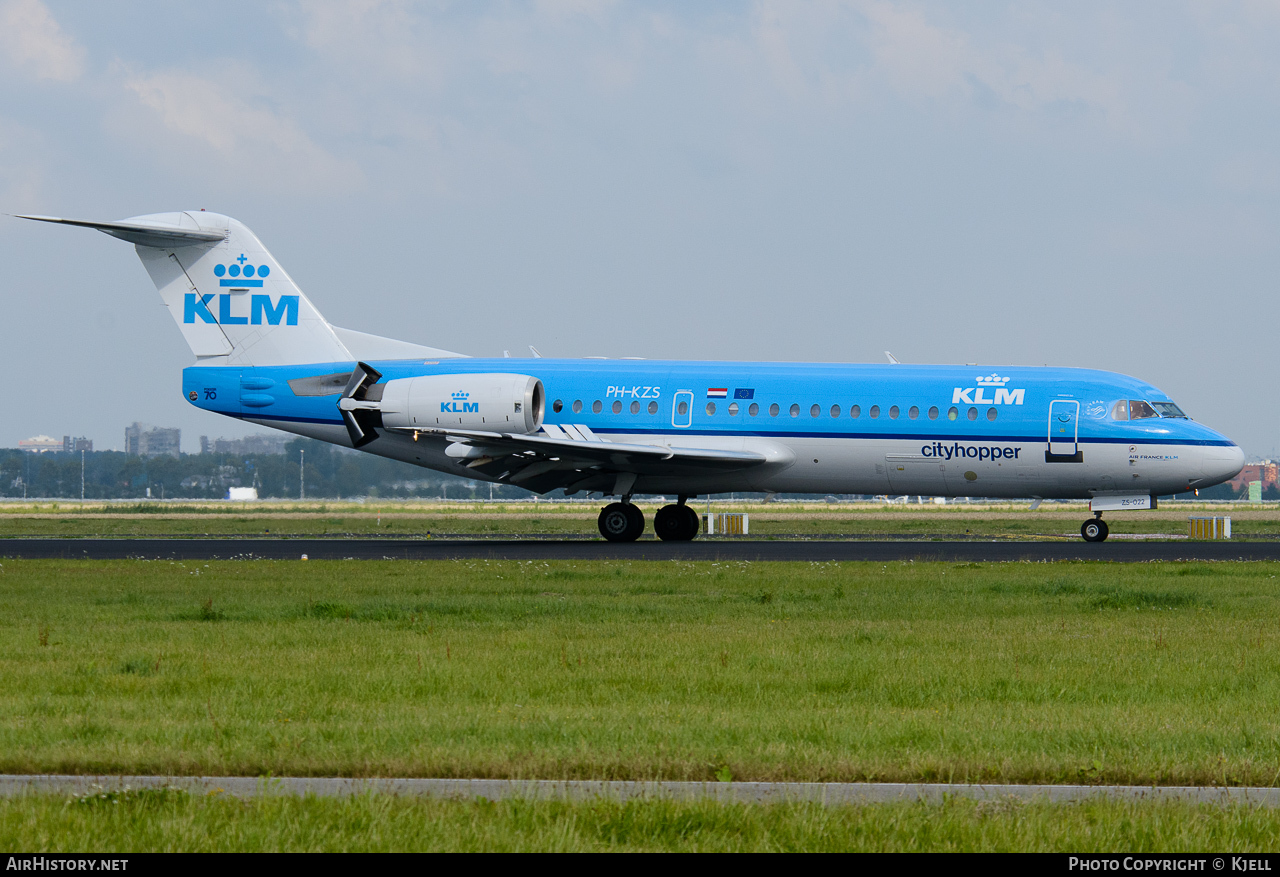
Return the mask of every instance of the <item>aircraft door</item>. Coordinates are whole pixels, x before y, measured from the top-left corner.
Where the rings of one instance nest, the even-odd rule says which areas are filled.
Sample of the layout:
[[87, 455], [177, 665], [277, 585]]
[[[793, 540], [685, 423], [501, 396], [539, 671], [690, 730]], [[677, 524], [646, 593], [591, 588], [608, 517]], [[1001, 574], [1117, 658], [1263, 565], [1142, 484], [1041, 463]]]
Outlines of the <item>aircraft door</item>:
[[1078, 442], [1079, 404], [1077, 400], [1057, 399], [1051, 401], [1050, 406], [1048, 434], [1048, 448], [1046, 452], [1046, 462], [1082, 462], [1082, 453], [1079, 449]]
[[694, 392], [687, 390], [677, 390], [673, 397], [672, 420], [673, 427], [680, 428], [689, 428], [691, 424], [692, 413], [694, 402]]

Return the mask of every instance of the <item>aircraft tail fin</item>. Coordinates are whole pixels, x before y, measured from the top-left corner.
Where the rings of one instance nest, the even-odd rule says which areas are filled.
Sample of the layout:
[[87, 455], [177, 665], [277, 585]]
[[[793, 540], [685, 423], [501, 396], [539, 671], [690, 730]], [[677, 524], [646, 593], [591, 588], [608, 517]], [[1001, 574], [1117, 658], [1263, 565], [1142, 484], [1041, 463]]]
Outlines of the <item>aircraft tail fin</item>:
[[[345, 331], [353, 343], [376, 337], [337, 329], [330, 325], [249, 228], [231, 217], [202, 211], [146, 215], [113, 222], [103, 222], [28, 215], [20, 218], [92, 228], [132, 243], [168, 309], [199, 362], [215, 365], [279, 365], [316, 362], [345, 362], [357, 358], [337, 333]], [[389, 342], [381, 347], [389, 351], [429, 351], [438, 356], [458, 356], [445, 351]]]

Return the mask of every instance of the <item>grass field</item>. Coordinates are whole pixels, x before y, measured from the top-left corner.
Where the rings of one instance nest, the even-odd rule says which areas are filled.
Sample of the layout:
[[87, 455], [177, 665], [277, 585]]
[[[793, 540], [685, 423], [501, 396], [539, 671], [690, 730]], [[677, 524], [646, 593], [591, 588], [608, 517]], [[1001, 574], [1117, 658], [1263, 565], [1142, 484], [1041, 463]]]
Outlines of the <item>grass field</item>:
[[624, 803], [441, 802], [370, 796], [346, 800], [262, 798], [246, 802], [190, 797], [181, 793], [159, 791], [74, 799], [42, 797], [0, 802], [0, 847], [31, 852], [89, 850], [104, 852], [163, 851], [525, 851], [671, 850], [682, 851], [901, 851], [1245, 852], [1274, 850], [1280, 840], [1280, 821], [1274, 811], [1256, 808], [1095, 802], [1067, 806], [951, 801], [941, 805], [912, 804], [830, 808], [807, 805], [727, 805], [708, 803], [634, 802]]
[[[45, 502], [0, 504], [0, 536], [203, 536], [208, 535], [305, 536], [431, 536], [497, 537], [526, 536], [598, 538], [596, 519], [600, 504], [574, 503], [359, 503], [353, 502], [232, 504], [219, 502], [127, 504]], [[714, 502], [712, 511], [744, 511], [750, 514], [752, 538], [785, 538], [789, 537], [962, 539], [966, 538], [1079, 539], [1079, 525], [1089, 516], [1084, 504], [1047, 504], [1032, 512], [1024, 504], [908, 505], [797, 503], [749, 504]], [[1152, 511], [1107, 515], [1116, 535], [1139, 534], [1154, 538], [1185, 536], [1189, 514], [1231, 515], [1235, 539], [1280, 539], [1280, 517], [1275, 507], [1241, 504], [1179, 504]], [[640, 503], [650, 518], [657, 505]], [[644, 538], [654, 538], [650, 525]]]
[[506, 777], [1280, 784], [1280, 564], [863, 564], [404, 562], [113, 562], [4, 560], [0, 579], [0, 772], [367, 775]]

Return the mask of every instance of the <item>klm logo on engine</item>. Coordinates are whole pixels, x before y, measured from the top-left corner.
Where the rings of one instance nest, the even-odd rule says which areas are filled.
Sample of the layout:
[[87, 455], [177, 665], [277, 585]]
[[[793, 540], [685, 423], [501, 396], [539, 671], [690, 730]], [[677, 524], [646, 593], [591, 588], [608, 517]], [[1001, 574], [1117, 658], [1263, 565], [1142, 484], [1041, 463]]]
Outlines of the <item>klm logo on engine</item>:
[[[1010, 379], [994, 373], [988, 376], [980, 376], [976, 378], [976, 387], [964, 388], [958, 387], [953, 390], [952, 404], [1024, 405], [1025, 389], [1007, 389], [1005, 386]], [[994, 394], [987, 396], [988, 391]]]
[[469, 393], [465, 392], [454, 392], [452, 396], [453, 401], [449, 402], [442, 402], [440, 409], [441, 413], [479, 413], [479, 403], [466, 401], [469, 397]]

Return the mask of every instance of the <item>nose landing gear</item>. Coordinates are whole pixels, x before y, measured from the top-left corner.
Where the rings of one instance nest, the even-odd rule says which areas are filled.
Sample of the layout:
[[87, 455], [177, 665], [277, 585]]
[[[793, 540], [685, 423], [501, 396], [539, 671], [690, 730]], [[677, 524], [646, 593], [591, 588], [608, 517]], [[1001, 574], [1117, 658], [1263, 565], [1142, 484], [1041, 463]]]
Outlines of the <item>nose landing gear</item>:
[[1095, 512], [1095, 518], [1084, 522], [1081, 528], [1081, 534], [1086, 542], [1102, 542], [1106, 540], [1109, 534], [1109, 529], [1107, 524], [1102, 519], [1100, 512]]

